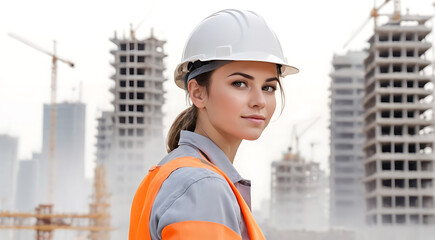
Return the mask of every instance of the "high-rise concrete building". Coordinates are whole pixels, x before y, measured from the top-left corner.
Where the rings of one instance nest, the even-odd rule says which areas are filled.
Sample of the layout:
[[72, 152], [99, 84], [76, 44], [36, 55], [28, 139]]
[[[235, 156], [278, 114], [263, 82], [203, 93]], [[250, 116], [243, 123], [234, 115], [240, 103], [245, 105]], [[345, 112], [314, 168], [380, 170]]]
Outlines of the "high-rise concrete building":
[[330, 219], [333, 226], [355, 227], [364, 223], [364, 211], [365, 207], [364, 195], [364, 191], [362, 179], [364, 174], [364, 154], [362, 149], [362, 145], [364, 140], [363, 131], [363, 106], [362, 102], [364, 94], [364, 69], [363, 64], [366, 57], [367, 53], [360, 51], [351, 51], [343, 55], [334, 55], [332, 62], [333, 69], [330, 75], [331, 79], [330, 90], [330, 158], [329, 162], [330, 166], [330, 184], [331, 188], [330, 209]]
[[38, 171], [37, 165], [41, 158], [41, 154], [34, 152], [31, 159], [23, 160], [19, 161], [19, 165], [17, 177], [17, 185], [15, 205], [15, 209], [18, 211], [33, 212], [35, 208], [38, 204], [37, 199], [37, 169]]
[[366, 140], [364, 145], [365, 157], [365, 179], [366, 219], [369, 224], [377, 226], [406, 225], [418, 224], [423, 225], [430, 225], [432, 230], [435, 223], [434, 189], [434, 162], [435, 158], [434, 149], [435, 139], [433, 129], [433, 78], [430, 67], [431, 63], [428, 57], [431, 44], [426, 37], [431, 33], [430, 16], [403, 15], [399, 20], [389, 20], [386, 24], [376, 27], [373, 36], [369, 39], [370, 46], [369, 55], [365, 61], [365, 80], [364, 115]]
[[[56, 119], [55, 162], [54, 206], [55, 211], [80, 212], [87, 211], [87, 207], [88, 192], [84, 191], [85, 187], [85, 160], [84, 155], [85, 147], [85, 118], [86, 106], [82, 103], [60, 103], [56, 105], [57, 112]], [[43, 135], [42, 156], [40, 164], [38, 162], [38, 173], [39, 185], [38, 194], [40, 194], [38, 203], [48, 203], [48, 191], [49, 158], [48, 160], [49, 152], [50, 117], [50, 105], [45, 104], [43, 114]]]
[[18, 139], [14, 137], [7, 135], [1, 134], [0, 137], [0, 210], [9, 211], [13, 209], [14, 198], [15, 192], [15, 180], [16, 176], [17, 166]]
[[111, 138], [109, 159], [106, 165], [109, 191], [111, 192], [111, 206], [112, 224], [117, 230], [113, 232], [113, 239], [124, 239], [128, 237], [129, 218], [132, 199], [137, 188], [151, 166], [159, 162], [164, 154], [163, 127], [162, 121], [163, 117], [162, 108], [164, 101], [163, 83], [167, 80], [164, 75], [165, 66], [163, 61], [166, 56], [164, 49], [165, 42], [154, 37], [152, 33], [149, 38], [142, 40], [137, 39], [133, 36], [129, 38], [117, 38], [116, 32], [114, 38], [109, 39], [116, 45], [116, 49], [111, 51], [114, 58], [112, 65], [115, 69], [115, 73], [112, 77], [115, 83], [111, 91], [114, 95], [113, 105], [114, 109], [112, 118], [113, 128], [113, 134]]
[[305, 161], [299, 154], [292, 154], [290, 151], [285, 154], [281, 160], [272, 162], [271, 173], [271, 189], [270, 220], [268, 225], [275, 229], [322, 229], [328, 227], [328, 183], [326, 175], [319, 167], [318, 163]]
[[96, 148], [96, 157], [97, 163], [100, 163], [104, 165], [108, 164], [109, 157], [113, 139], [113, 112], [105, 111], [97, 120], [97, 130], [96, 141], [97, 139]]

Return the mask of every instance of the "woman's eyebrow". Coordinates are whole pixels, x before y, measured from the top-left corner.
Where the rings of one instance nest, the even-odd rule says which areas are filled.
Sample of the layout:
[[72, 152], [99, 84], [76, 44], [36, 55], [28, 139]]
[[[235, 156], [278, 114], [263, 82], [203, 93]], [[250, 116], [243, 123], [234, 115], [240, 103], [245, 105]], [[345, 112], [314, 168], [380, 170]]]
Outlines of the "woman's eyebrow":
[[276, 77], [274, 77], [266, 79], [266, 82], [278, 81], [280, 80]]
[[236, 72], [234, 73], [233, 73], [229, 75], [228, 76], [228, 77], [238, 75], [242, 76], [248, 79], [252, 80], [255, 78], [252, 76], [244, 73]]
[[[234, 72], [236, 73], [233, 73], [229, 75], [228, 76], [228, 77], [232, 76], [239, 75], [248, 79], [253, 80], [254, 80], [254, 77], [250, 75], [244, 73], [238, 72]], [[266, 82], [276, 81], [280, 81], [279, 80], [277, 77], [274, 77], [266, 79]]]

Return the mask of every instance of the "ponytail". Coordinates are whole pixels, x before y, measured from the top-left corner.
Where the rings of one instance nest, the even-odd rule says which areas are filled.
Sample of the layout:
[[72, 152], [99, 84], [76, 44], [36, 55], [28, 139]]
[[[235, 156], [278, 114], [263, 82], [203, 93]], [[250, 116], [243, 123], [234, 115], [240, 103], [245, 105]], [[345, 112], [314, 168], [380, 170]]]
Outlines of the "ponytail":
[[194, 105], [192, 105], [192, 106], [186, 109], [181, 113], [178, 115], [171, 127], [168, 133], [167, 142], [167, 151], [168, 153], [178, 147], [178, 143], [180, 138], [180, 132], [183, 130], [194, 131], [196, 126], [196, 122], [198, 113], [198, 108]]

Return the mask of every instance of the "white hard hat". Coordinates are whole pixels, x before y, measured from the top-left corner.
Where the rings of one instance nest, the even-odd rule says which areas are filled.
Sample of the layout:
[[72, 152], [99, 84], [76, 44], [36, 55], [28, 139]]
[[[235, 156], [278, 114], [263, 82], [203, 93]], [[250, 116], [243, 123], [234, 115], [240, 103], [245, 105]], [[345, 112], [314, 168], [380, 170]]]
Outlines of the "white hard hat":
[[257, 61], [274, 63], [281, 67], [280, 72], [282, 77], [299, 72], [298, 68], [288, 65], [287, 61], [283, 54], [281, 46], [278, 39], [274, 33], [267, 25], [265, 21], [262, 17], [251, 11], [245, 11], [230, 9], [226, 9], [213, 14], [202, 21], [193, 31], [188, 39], [184, 49], [181, 62], [175, 69], [174, 78], [178, 87], [185, 89], [185, 78], [188, 71], [188, 64], [191, 62], [201, 61], [201, 62], [217, 60], [242, 61]]

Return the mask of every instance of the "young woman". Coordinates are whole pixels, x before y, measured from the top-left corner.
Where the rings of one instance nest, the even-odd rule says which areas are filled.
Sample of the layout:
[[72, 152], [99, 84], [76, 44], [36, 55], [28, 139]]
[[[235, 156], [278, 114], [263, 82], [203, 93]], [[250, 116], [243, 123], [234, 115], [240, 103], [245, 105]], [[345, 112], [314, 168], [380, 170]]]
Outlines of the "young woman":
[[239, 146], [243, 139], [252, 140], [259, 138], [271, 119], [276, 107], [276, 91], [280, 85], [280, 78], [299, 71], [295, 68], [288, 65], [283, 55], [279, 41], [261, 17], [251, 11], [225, 10], [216, 13], [205, 19], [195, 28], [186, 44], [181, 62], [175, 70], [175, 81], [178, 86], [186, 90], [193, 105], [181, 113], [174, 122], [168, 134], [168, 155], [154, 168], [150, 172], [137, 191], [132, 207], [130, 230], [130, 240], [145, 239], [264, 239], [250, 212], [250, 181], [242, 178], [232, 165]]

